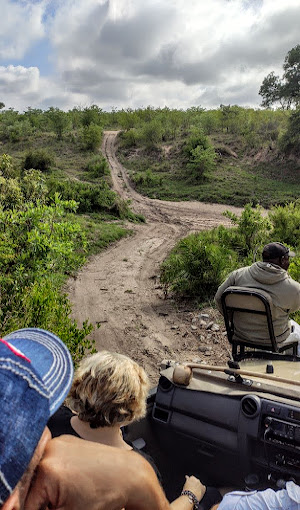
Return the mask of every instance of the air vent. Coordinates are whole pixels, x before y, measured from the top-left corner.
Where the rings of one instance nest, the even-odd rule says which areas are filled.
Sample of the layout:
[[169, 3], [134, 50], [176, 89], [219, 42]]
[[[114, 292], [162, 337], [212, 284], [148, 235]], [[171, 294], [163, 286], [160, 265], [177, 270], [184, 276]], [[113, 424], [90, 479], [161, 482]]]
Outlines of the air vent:
[[243, 414], [248, 418], [252, 418], [256, 417], [259, 413], [261, 408], [261, 403], [259, 398], [255, 395], [247, 395], [242, 398], [241, 405], [241, 409]]

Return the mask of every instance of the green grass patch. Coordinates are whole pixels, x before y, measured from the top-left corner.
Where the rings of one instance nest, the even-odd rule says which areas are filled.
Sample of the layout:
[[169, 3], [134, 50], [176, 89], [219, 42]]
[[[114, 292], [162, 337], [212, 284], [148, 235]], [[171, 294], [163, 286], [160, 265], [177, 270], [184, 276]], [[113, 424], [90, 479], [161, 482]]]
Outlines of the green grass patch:
[[213, 171], [204, 173], [203, 177], [198, 183], [192, 179], [181, 155], [176, 148], [165, 155], [163, 153], [149, 154], [140, 149], [133, 151], [119, 149], [119, 153], [122, 164], [127, 168], [134, 187], [141, 193], [152, 198], [157, 198], [163, 200], [195, 200], [204, 202], [230, 204], [241, 207], [250, 202], [269, 208], [277, 204], [284, 204], [298, 199], [300, 192], [300, 168], [295, 161], [284, 164], [280, 162], [263, 162], [255, 163], [254, 158], [244, 157], [220, 157]]

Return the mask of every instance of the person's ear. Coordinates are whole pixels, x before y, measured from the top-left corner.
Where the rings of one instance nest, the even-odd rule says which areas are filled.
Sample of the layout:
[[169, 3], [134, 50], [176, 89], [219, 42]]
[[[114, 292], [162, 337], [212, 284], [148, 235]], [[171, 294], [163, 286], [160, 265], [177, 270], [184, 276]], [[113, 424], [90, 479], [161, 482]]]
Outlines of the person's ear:
[[2, 504], [1, 510], [20, 510], [21, 508], [20, 500], [20, 496], [18, 487], [16, 487], [16, 488], [3, 505]]

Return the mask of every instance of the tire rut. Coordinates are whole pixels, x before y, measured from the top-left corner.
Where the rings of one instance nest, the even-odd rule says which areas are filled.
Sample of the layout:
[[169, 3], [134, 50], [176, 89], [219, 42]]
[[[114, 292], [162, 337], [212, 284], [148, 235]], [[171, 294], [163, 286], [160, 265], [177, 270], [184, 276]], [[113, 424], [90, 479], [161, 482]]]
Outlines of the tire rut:
[[116, 143], [118, 131], [109, 131], [104, 133], [102, 152], [109, 162], [113, 187], [123, 200], [130, 200], [130, 206], [135, 213], [144, 214], [147, 224], [129, 225], [135, 234], [118, 242], [99, 254], [91, 258], [74, 279], [69, 280], [67, 287], [73, 311], [72, 315], [80, 324], [89, 317], [95, 328], [90, 336], [95, 340], [97, 349], [110, 349], [129, 355], [145, 368], [153, 382], [157, 381], [159, 363], [165, 358], [179, 359], [184, 354], [185, 359], [191, 360], [198, 356], [199, 341], [191, 335], [187, 339], [179, 334], [182, 317], [182, 312], [177, 310], [176, 305], [171, 299], [166, 299], [159, 282], [159, 268], [161, 263], [178, 240], [192, 232], [209, 229], [221, 224], [230, 225], [230, 221], [221, 214], [227, 209], [239, 213], [241, 209], [217, 204], [207, 204], [196, 202], [178, 202], [162, 201], [142, 196], [132, 187], [126, 171], [116, 157]]

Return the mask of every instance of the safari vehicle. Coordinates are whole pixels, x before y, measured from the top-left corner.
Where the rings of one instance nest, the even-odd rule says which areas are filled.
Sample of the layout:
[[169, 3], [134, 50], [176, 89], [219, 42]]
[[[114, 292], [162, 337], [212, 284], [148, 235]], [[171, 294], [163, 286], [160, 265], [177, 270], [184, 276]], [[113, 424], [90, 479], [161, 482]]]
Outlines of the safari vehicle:
[[[195, 474], [206, 484], [219, 487], [252, 488], [281, 487], [284, 481], [291, 479], [300, 484], [300, 359], [292, 348], [293, 354], [280, 353], [277, 345], [261, 346], [246, 350], [241, 345], [239, 354], [233, 341], [233, 360], [229, 361], [227, 366], [210, 366], [203, 364], [180, 364], [175, 361], [162, 361], [158, 385], [149, 395], [147, 416], [143, 420], [128, 427], [127, 438], [142, 445], [145, 440], [147, 450], [155, 460], [162, 475], [163, 485], [169, 498], [173, 499], [179, 494], [186, 474]], [[228, 338], [232, 340], [229, 329], [232, 324], [226, 323]]]

